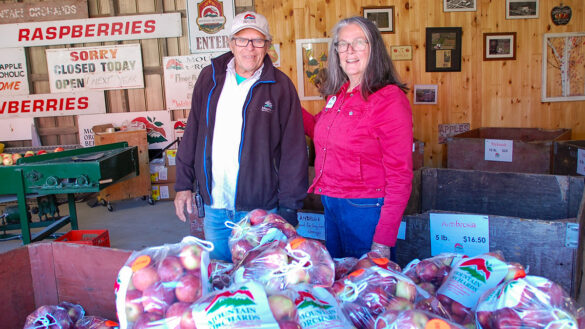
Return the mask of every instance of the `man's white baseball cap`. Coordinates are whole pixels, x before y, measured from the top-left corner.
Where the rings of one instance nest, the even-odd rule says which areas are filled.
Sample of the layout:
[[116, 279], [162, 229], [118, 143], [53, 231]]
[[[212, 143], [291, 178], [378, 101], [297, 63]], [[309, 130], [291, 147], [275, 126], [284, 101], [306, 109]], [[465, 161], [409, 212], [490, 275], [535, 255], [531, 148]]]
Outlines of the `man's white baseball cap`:
[[262, 15], [251, 11], [247, 11], [239, 14], [235, 16], [233, 20], [230, 34], [230, 38], [240, 31], [244, 29], [250, 28], [254, 29], [258, 31], [264, 35], [266, 39], [271, 40], [273, 39], [269, 32], [269, 27], [267, 19]]

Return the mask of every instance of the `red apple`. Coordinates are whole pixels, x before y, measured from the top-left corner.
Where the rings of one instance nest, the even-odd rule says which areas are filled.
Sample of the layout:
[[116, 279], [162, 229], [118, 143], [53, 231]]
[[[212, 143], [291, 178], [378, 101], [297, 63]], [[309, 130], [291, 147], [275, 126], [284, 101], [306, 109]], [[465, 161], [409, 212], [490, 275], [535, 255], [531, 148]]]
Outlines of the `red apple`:
[[135, 322], [142, 313], [144, 312], [144, 308], [142, 302], [142, 295], [143, 295], [141, 291], [136, 289], [126, 290], [125, 307], [125, 311], [127, 319], [131, 322]]
[[423, 260], [417, 264], [415, 268], [416, 273], [421, 280], [423, 281], [430, 282], [437, 278], [439, 273], [439, 268], [433, 261], [429, 260]]
[[402, 311], [407, 310], [414, 309], [414, 304], [408, 300], [403, 298], [397, 297], [392, 297], [388, 302], [386, 306], [386, 310], [391, 310]]
[[36, 154], [38, 155], [47, 154], [47, 151], [45, 150], [38, 150]]
[[433, 283], [429, 282], [422, 282], [418, 284], [418, 286], [432, 295], [435, 295], [437, 290], [436, 286]]
[[190, 274], [184, 274], [179, 280], [176, 285], [175, 292], [176, 297], [180, 301], [190, 303], [195, 302], [202, 294], [202, 287], [201, 278], [195, 276]]
[[85, 315], [85, 311], [81, 305], [72, 303], [66, 301], [62, 301], [57, 305], [66, 309], [71, 320], [75, 323], [81, 318]]
[[246, 239], [241, 239], [232, 244], [232, 245], [230, 249], [232, 256], [232, 261], [234, 264], [238, 264], [242, 259], [244, 259], [246, 253], [255, 247]]
[[55, 305], [43, 305], [27, 316], [24, 328], [27, 329], [39, 328], [47, 329], [54, 328], [67, 329], [74, 328], [74, 324], [71, 320], [66, 309]]
[[54, 150], [54, 152], [59, 152], [64, 151], [64, 148], [60, 147], [56, 147]]
[[375, 329], [387, 329], [391, 328], [391, 326], [396, 320], [401, 312], [402, 311], [394, 310], [388, 310], [376, 317]]
[[423, 329], [425, 328], [427, 323], [429, 320], [428, 316], [423, 313], [423, 312], [415, 310], [408, 310], [399, 315], [399, 328]]
[[416, 295], [416, 286], [412, 283], [405, 280], [398, 280], [396, 284], [396, 291], [395, 295], [398, 297], [401, 297], [406, 299], [412, 302], [414, 302]]
[[22, 158], [22, 155], [19, 153], [13, 153], [12, 155], [13, 163], [16, 164], [18, 159]]
[[11, 156], [7, 156], [2, 159], [2, 164], [5, 166], [12, 166], [14, 162]]
[[135, 272], [132, 276], [132, 283], [135, 288], [141, 291], [145, 291], [149, 287], [160, 280], [159, 276], [156, 269], [152, 266], [147, 266]]
[[519, 314], [511, 308], [503, 308], [495, 311], [492, 320], [492, 329], [516, 328], [521, 328], [522, 324], [522, 321]]
[[470, 313], [470, 309], [460, 303], [456, 301], [453, 301], [451, 305], [451, 313], [458, 316], [463, 317]]
[[25, 152], [24, 157], [30, 157], [35, 155], [35, 152], [31, 150], [29, 150]]
[[165, 316], [165, 323], [169, 329], [196, 329], [195, 322], [192, 317], [191, 307], [190, 309], [191, 304], [183, 302], [178, 302], [171, 305], [167, 310]]
[[153, 313], [142, 313], [134, 324], [133, 329], [151, 329], [160, 328], [164, 325], [161, 320], [163, 319], [162, 315], [161, 314]]
[[184, 269], [179, 258], [180, 257], [170, 255], [161, 260], [158, 266], [158, 274], [161, 281], [166, 282], [172, 282], [177, 280], [183, 275]]
[[202, 247], [196, 244], [191, 244], [183, 247], [180, 252], [179, 255], [180, 260], [183, 267], [188, 270], [196, 270], [200, 269], [201, 265], [201, 256], [203, 251]]
[[277, 321], [289, 320], [293, 320], [293, 321], [297, 319], [297, 310], [295, 305], [291, 298], [285, 295], [280, 294], [276, 294], [268, 297], [268, 302], [271, 310], [274, 316]]
[[162, 282], [157, 282], [148, 288], [143, 292], [142, 303], [145, 311], [147, 312], [159, 314], [164, 314], [169, 306], [175, 301], [175, 296], [173, 287], [168, 287]]
[[286, 320], [282, 321], [277, 321], [279, 326], [279, 329], [302, 329], [302, 327], [298, 322], [291, 320]]
[[492, 329], [491, 322], [491, 318], [492, 312], [486, 311], [479, 311], [477, 312], [476, 313], [476, 318], [479, 323], [480, 324], [482, 329]]
[[257, 225], [263, 222], [265, 217], [268, 213], [266, 210], [262, 209], [254, 209], [247, 214], [247, 216], [249, 220], [251, 225]]

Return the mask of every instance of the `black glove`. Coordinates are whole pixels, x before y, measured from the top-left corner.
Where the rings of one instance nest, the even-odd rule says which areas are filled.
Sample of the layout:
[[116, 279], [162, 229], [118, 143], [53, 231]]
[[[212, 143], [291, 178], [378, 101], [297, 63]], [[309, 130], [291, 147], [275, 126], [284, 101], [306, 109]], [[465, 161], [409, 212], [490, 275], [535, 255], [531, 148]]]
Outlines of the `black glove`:
[[283, 207], [279, 207], [277, 211], [277, 214], [284, 218], [284, 219], [294, 227], [296, 228], [299, 224], [297, 216], [297, 211], [298, 210], [289, 208]]

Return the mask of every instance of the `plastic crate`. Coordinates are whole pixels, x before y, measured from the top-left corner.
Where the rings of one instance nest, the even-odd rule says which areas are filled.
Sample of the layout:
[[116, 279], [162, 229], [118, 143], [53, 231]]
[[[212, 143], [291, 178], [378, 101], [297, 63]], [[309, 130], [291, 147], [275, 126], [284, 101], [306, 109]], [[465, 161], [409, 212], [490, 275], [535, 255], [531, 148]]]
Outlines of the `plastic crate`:
[[108, 230], [73, 230], [54, 240], [60, 242], [67, 242], [81, 244], [89, 245], [106, 247], [110, 247], [109, 233]]

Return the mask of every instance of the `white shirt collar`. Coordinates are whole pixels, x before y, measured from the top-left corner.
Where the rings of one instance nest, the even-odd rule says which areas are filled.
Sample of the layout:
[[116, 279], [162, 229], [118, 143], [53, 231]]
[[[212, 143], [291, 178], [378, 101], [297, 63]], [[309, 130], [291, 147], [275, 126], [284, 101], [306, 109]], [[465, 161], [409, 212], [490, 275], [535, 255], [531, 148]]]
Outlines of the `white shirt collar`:
[[[234, 56], [229, 62], [227, 66], [226, 71], [233, 74], [235, 76], [236, 76], [235, 63], [235, 58]], [[257, 70], [254, 73], [250, 78], [246, 78], [255, 80], [259, 79], [260, 76], [263, 70], [264, 64], [262, 64], [262, 66]]]

